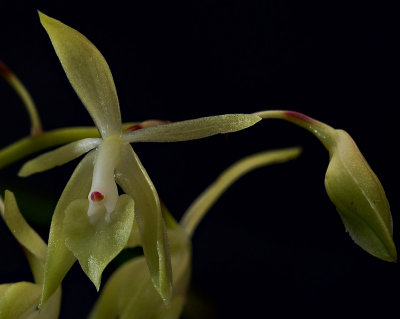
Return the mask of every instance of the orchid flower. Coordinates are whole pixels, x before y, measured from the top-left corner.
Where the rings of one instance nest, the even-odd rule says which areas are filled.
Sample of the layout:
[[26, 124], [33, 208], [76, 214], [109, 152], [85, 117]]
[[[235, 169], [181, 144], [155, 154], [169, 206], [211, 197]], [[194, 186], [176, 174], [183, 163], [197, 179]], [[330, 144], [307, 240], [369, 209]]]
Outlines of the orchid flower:
[[[39, 13], [41, 23], [47, 32], [63, 68], [72, 86], [93, 119], [102, 138], [88, 138], [76, 141], [44, 154], [26, 163], [19, 172], [19, 176], [26, 176], [64, 164], [84, 154], [88, 153], [77, 167], [61, 196], [54, 213], [49, 236], [49, 248], [46, 260], [42, 304], [48, 299], [60, 284], [66, 274], [77, 258], [84, 271], [99, 290], [102, 271], [106, 266], [126, 245], [133, 229], [138, 229], [148, 268], [154, 286], [166, 304], [170, 302], [172, 282], [171, 266], [165, 227], [156, 190], [147, 173], [129, 143], [138, 142], [168, 142], [183, 141], [201, 138], [220, 133], [234, 132], [251, 126], [261, 119], [256, 115], [233, 114], [209, 117], [156, 126], [146, 127], [123, 132], [117, 94], [111, 72], [105, 59], [93, 44], [76, 30], [42, 13]], [[126, 194], [119, 196], [117, 183]]]
[[249, 156], [235, 163], [221, 174], [193, 203], [186, 211], [180, 223], [177, 223], [164, 207], [163, 213], [166, 218], [171, 254], [173, 276], [173, 294], [170, 306], [166, 306], [158, 296], [153, 286], [148, 272], [146, 268], [145, 257], [134, 258], [121, 266], [115, 271], [106, 284], [88, 319], [102, 319], [115, 318], [126, 319], [130, 318], [141, 319], [178, 319], [184, 306], [191, 273], [191, 259], [192, 253], [191, 238], [198, 224], [216, 201], [232, 184], [242, 176], [257, 168], [294, 159], [301, 153], [299, 147], [279, 150], [263, 152]]
[[5, 319], [25, 318], [34, 319], [53, 319], [58, 317], [61, 301], [61, 287], [58, 288], [44, 305], [40, 311], [38, 307], [42, 289], [44, 265], [46, 256], [47, 246], [37, 233], [30, 227], [21, 214], [19, 210], [13, 193], [6, 190], [4, 205], [0, 197], [0, 211], [1, 215], [8, 227], [23, 249], [31, 268], [33, 275], [34, 283], [24, 281], [14, 283], [0, 284], [0, 318]]
[[255, 113], [264, 119], [275, 118], [286, 120], [306, 129], [312, 133], [319, 139], [329, 152], [330, 160], [325, 177], [325, 187], [329, 197], [336, 207], [347, 231], [355, 243], [372, 255], [386, 261], [394, 262], [398, 259], [396, 249], [393, 239], [393, 233], [392, 218], [388, 201], [383, 188], [378, 178], [370, 167], [354, 141], [346, 131], [334, 128], [298, 112], [278, 110], [271, 110]]

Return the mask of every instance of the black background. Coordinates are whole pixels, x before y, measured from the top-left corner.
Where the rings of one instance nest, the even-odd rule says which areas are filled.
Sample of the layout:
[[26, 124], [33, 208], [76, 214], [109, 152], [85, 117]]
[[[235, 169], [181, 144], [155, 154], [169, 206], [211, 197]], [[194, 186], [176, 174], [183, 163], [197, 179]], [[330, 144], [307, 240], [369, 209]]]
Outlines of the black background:
[[[174, 121], [216, 114], [248, 112], [280, 108], [302, 112], [350, 133], [382, 182], [392, 208], [395, 242], [399, 244], [398, 160], [397, 156], [398, 116], [398, 26], [395, 8], [385, 2], [331, 1], [204, 1], [153, 1], [61, 2], [21, 2], [1, 1], [0, 6], [0, 57], [24, 82], [37, 104], [45, 129], [79, 125], [92, 125], [92, 121], [69, 84], [36, 13], [38, 9], [78, 30], [89, 38], [103, 54], [110, 65], [119, 95], [123, 121], [138, 121], [154, 118]], [[384, 262], [372, 257], [356, 246], [345, 232], [339, 217], [324, 190], [323, 182], [328, 160], [328, 153], [311, 134], [290, 124], [272, 119], [242, 132], [198, 141], [170, 144], [143, 144], [134, 146], [162, 198], [177, 219], [202, 190], [214, 180], [223, 169], [243, 156], [263, 150], [299, 145], [303, 147], [303, 156], [291, 163], [260, 169], [244, 177], [228, 191], [210, 211], [194, 235], [192, 291], [202, 303], [190, 318], [374, 318], [393, 318], [399, 315], [397, 304], [400, 299], [400, 270], [397, 264]], [[28, 220], [45, 238], [51, 211], [77, 161], [63, 167], [23, 180], [15, 176], [22, 161], [0, 172], [0, 186], [14, 190]], [[4, 146], [29, 134], [29, 122], [21, 102], [3, 80], [0, 84], [0, 147]], [[62, 318], [84, 318], [96, 296], [95, 289], [76, 264], [65, 279]], [[1, 221], [1, 282], [30, 280], [29, 271], [17, 245]]]

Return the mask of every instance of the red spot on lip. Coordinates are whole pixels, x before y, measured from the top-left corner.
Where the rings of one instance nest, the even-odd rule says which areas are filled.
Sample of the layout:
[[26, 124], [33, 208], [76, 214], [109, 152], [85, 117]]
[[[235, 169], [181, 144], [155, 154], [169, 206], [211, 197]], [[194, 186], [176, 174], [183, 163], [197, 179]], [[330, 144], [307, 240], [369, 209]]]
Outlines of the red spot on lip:
[[97, 191], [95, 191], [91, 193], [90, 198], [91, 200], [95, 202], [99, 202], [103, 200], [104, 199], [104, 195], [101, 193]]
[[315, 120], [310, 117], [301, 113], [294, 111], [284, 111], [284, 113], [287, 117], [292, 118], [296, 118], [303, 121], [308, 122], [310, 122], [309, 123], [314, 121]]
[[4, 62], [0, 60], [0, 75], [6, 77], [8, 77], [12, 75], [12, 73], [10, 69], [8, 68]]

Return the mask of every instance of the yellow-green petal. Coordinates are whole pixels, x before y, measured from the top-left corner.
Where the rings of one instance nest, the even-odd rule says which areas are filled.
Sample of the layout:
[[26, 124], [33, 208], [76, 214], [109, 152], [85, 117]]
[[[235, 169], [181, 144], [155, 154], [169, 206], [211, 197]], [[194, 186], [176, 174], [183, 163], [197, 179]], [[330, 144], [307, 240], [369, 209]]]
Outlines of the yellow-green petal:
[[87, 199], [83, 199], [77, 200], [71, 203], [66, 210], [64, 224], [64, 232], [66, 239], [66, 245], [73, 253], [78, 260], [83, 270], [91, 280], [99, 291], [102, 273], [105, 268], [117, 255], [126, 245], [131, 232], [134, 218], [134, 202], [130, 196], [124, 194], [119, 197], [115, 209], [110, 215], [110, 221], [106, 221], [105, 217], [107, 213], [105, 208], [103, 208], [103, 215], [96, 222], [92, 224], [87, 214], [89, 202]]
[[262, 119], [259, 116], [250, 114], [225, 114], [227, 115], [222, 115], [206, 117], [162, 125], [149, 127], [123, 134], [123, 139], [131, 143], [132, 142], [172, 142], [185, 141], [203, 138], [222, 133], [228, 133], [238, 131], [250, 127]]
[[101, 134], [104, 137], [121, 134], [121, 119], [118, 98], [113, 78], [111, 72], [107, 63], [102, 55], [94, 45], [83, 35], [74, 29], [66, 25], [59, 21], [39, 12], [40, 20], [43, 26], [46, 30], [50, 38], [57, 55], [68, 78], [75, 91], [89, 112]]
[[40, 236], [34, 231], [26, 221], [20, 212], [14, 195], [12, 192], [6, 190], [4, 204], [5, 207], [3, 217], [9, 229], [20, 244], [24, 247], [24, 251], [30, 264], [33, 275], [36, 283], [41, 283], [43, 279], [43, 267], [47, 251], [47, 246]]
[[19, 176], [24, 177], [40, 172], [51, 169], [57, 166], [60, 166], [68, 162], [73, 160], [91, 150], [99, 145], [102, 139], [94, 138], [87, 138], [74, 142], [73, 142], [41, 155], [25, 163], [21, 169], [18, 173]]
[[45, 272], [41, 304], [43, 304], [55, 291], [62, 281], [68, 271], [76, 260], [75, 256], [72, 253], [65, 245], [65, 236], [63, 230], [63, 224], [65, 216], [65, 211], [70, 203], [77, 199], [87, 199], [88, 194], [91, 186], [92, 177], [93, 173], [94, 159], [96, 155], [96, 149], [84, 157], [75, 170], [65, 188], [58, 202], [52, 218], [49, 237], [48, 250], [45, 267]]
[[121, 160], [115, 171], [117, 183], [121, 186], [125, 193], [131, 196], [135, 203], [135, 219], [138, 225], [141, 241], [149, 270], [155, 287], [166, 303], [170, 301], [171, 296], [172, 282], [171, 265], [165, 226], [161, 211], [158, 195], [154, 186], [137, 156], [129, 144], [125, 144], [122, 149], [121, 156]]
[[221, 174], [216, 181], [211, 184], [191, 205], [187, 210], [180, 223], [190, 237], [191, 236], [198, 224], [210, 208], [226, 190], [229, 187], [238, 179], [252, 170], [266, 165], [283, 162], [296, 158], [300, 154], [301, 150], [300, 148], [288, 148], [286, 149], [263, 152], [246, 157], [235, 163]]
[[139, 319], [177, 319], [182, 311], [186, 298], [186, 294], [191, 271], [191, 247], [190, 242], [182, 229], [176, 229], [168, 232], [171, 244], [171, 252], [173, 275], [173, 294], [170, 306], [166, 306], [153, 286], [144, 257], [137, 257], [118, 268], [106, 284], [97, 303], [91, 313], [89, 319], [104, 319], [113, 318], [128, 319], [132, 318]]

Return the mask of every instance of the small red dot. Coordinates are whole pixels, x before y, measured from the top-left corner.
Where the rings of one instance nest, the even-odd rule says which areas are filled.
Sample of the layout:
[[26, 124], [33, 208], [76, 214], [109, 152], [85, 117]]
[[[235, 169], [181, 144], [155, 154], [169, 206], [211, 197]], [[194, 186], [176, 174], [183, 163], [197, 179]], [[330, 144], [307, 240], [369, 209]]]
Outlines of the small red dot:
[[99, 202], [103, 200], [104, 199], [104, 195], [101, 193], [97, 191], [95, 191], [91, 193], [90, 198], [92, 201]]

